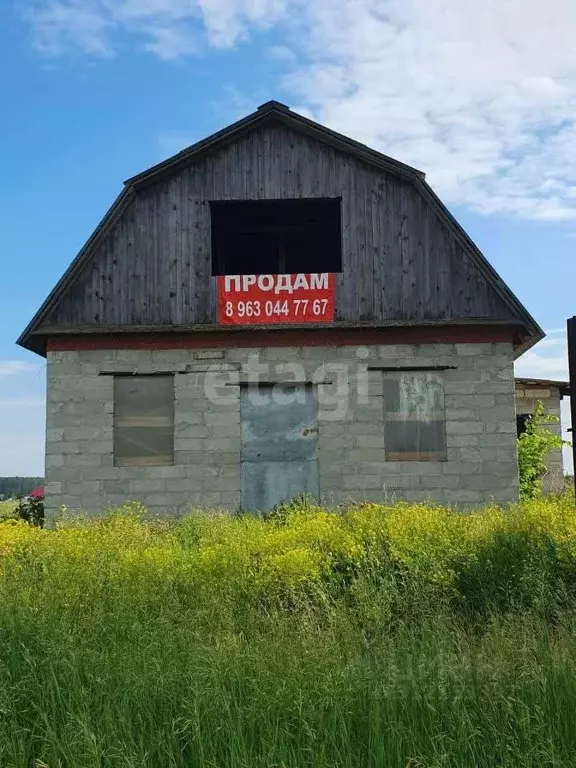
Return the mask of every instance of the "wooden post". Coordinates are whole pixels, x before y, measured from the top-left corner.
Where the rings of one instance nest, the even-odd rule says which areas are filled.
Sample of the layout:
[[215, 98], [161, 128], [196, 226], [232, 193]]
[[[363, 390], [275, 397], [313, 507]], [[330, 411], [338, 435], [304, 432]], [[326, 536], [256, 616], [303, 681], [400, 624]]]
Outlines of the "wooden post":
[[574, 461], [574, 472], [575, 494], [576, 492], [576, 316], [568, 320], [568, 353], [569, 361], [571, 414], [572, 428], [572, 446]]

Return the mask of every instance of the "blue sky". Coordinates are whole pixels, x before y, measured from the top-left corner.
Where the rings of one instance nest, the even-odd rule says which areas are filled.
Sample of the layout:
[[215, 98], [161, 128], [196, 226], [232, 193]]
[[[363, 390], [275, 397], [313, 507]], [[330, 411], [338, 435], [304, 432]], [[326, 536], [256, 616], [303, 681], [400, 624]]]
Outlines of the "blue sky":
[[3, 295], [0, 331], [0, 475], [43, 473], [44, 360], [15, 346], [16, 338], [121, 189], [121, 181], [274, 98], [326, 124], [427, 172], [429, 181], [528, 309], [550, 335], [518, 363], [518, 374], [551, 378], [566, 378], [565, 320], [576, 313], [576, 61], [573, 52], [576, 6], [572, 0], [552, 0], [544, 7], [535, 0], [402, 0], [198, 0], [6, 0], [0, 6], [0, 55], [3, 59], [0, 186]]

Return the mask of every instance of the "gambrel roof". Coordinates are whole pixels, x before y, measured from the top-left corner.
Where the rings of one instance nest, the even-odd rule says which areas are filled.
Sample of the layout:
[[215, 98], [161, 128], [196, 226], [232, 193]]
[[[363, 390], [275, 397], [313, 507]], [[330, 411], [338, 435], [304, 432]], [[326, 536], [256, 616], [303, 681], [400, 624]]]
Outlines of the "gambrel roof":
[[[113, 308], [114, 300], [108, 283], [132, 280], [126, 265], [129, 250], [138, 251], [137, 238], [141, 236], [140, 249], [149, 249], [148, 266], [154, 257], [151, 232], [139, 235], [136, 223], [130, 233], [127, 217], [160, 212], [165, 218], [183, 201], [193, 199], [185, 191], [200, 180], [192, 177], [195, 168], [202, 168], [205, 175], [211, 172], [211, 157], [223, 157], [232, 146], [247, 147], [252, 137], [274, 135], [278, 141], [293, 141], [290, 137], [297, 136], [306, 144], [306, 151], [315, 152], [314, 147], [323, 148], [325, 163], [347, 155], [361, 170], [364, 179], [377, 177], [395, 179], [401, 191], [409, 188], [415, 191], [418, 202], [408, 201], [417, 216], [433, 218], [451, 252], [443, 268], [448, 271], [461, 261], [472, 296], [480, 285], [484, 293], [490, 293], [490, 310], [485, 313], [466, 312], [462, 305], [466, 297], [459, 299], [459, 310], [452, 314], [444, 310], [411, 318], [406, 316], [379, 318], [375, 307], [367, 322], [359, 317], [357, 325], [368, 324], [374, 327], [422, 324], [492, 323], [511, 325], [518, 329], [517, 352], [524, 351], [545, 336], [541, 329], [428, 185], [422, 172], [393, 159], [294, 112], [279, 102], [271, 100], [246, 117], [186, 149], [165, 161], [127, 180], [122, 192], [18, 340], [21, 346], [44, 354], [46, 337], [61, 333], [99, 333], [144, 330], [215, 330], [210, 313], [210, 298], [202, 294], [201, 299], [206, 308], [195, 314], [192, 305], [202, 292], [201, 288], [182, 301], [189, 309], [190, 321], [181, 307], [174, 311], [160, 310], [149, 317], [126, 310], [125, 316]], [[102, 288], [88, 272], [95, 260], [106, 258], [109, 270], [126, 270], [101, 277]], [[90, 311], [76, 313], [64, 311], [66, 302], [79, 301], [86, 292], [91, 294]], [[172, 203], [167, 185], [179, 175], [184, 181], [176, 202]], [[198, 273], [182, 278], [183, 282], [198, 283], [200, 278]], [[123, 236], [126, 242], [117, 256], [112, 252]], [[108, 307], [105, 313], [92, 308], [100, 305]], [[147, 274], [140, 274], [137, 279], [146, 283]], [[209, 283], [209, 272], [202, 273], [202, 279]], [[189, 257], [185, 268], [194, 269]], [[157, 189], [159, 198], [150, 202]], [[355, 318], [347, 317], [348, 323], [355, 324]], [[186, 260], [182, 254], [179, 269]], [[118, 231], [123, 226], [127, 233]]]

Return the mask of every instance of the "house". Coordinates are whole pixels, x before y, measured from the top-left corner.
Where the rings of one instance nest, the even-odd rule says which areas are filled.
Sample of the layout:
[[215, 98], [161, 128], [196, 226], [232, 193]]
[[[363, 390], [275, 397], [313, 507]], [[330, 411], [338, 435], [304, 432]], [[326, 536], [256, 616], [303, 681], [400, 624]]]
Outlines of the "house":
[[46, 465], [46, 508], [49, 515], [62, 504], [95, 512], [130, 499], [141, 499], [154, 514], [171, 514], [195, 505], [263, 510], [303, 492], [330, 504], [350, 499], [430, 499], [457, 505], [512, 501], [518, 495], [514, 360], [543, 337], [543, 332], [427, 184], [423, 173], [313, 122], [277, 102], [268, 102], [245, 118], [129, 180], [116, 201], [19, 339], [20, 345], [47, 358], [48, 398]]
[[[516, 378], [516, 389], [517, 433], [519, 437], [525, 430], [527, 420], [540, 400], [547, 414], [555, 416], [559, 422], [546, 425], [547, 429], [561, 436], [562, 432], [561, 415], [561, 399], [570, 396], [570, 383], [566, 381], [522, 378]], [[563, 459], [562, 451], [558, 450], [551, 453], [546, 459], [547, 473], [542, 481], [545, 492], [561, 492], [565, 486]]]

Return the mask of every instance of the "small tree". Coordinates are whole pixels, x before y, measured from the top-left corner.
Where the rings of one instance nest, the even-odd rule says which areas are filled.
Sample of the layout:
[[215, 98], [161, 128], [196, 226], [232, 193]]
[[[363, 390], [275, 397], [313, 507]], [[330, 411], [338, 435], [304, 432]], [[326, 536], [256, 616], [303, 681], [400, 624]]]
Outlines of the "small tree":
[[527, 420], [525, 432], [518, 439], [518, 449], [520, 496], [522, 500], [538, 498], [542, 493], [542, 479], [547, 471], [545, 460], [549, 454], [569, 444], [558, 435], [545, 428], [546, 424], [559, 423], [560, 419], [554, 415], [546, 413], [542, 401], [538, 401], [532, 413]]

